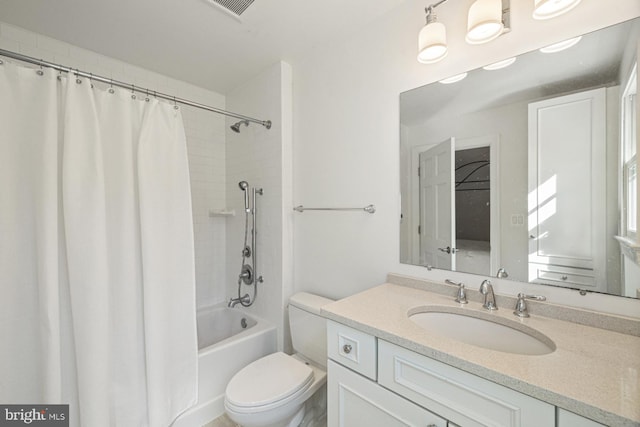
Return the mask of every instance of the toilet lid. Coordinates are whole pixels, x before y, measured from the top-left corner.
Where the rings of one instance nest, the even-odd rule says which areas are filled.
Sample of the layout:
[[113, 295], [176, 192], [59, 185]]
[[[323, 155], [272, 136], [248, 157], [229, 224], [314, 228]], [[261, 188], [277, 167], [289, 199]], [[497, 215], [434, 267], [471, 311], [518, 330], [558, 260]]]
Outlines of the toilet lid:
[[227, 402], [237, 407], [254, 407], [268, 405], [285, 399], [309, 387], [313, 380], [313, 372], [311, 368], [302, 362], [282, 352], [277, 352], [264, 357], [253, 362], [244, 368], [233, 377], [226, 388], [226, 398]]

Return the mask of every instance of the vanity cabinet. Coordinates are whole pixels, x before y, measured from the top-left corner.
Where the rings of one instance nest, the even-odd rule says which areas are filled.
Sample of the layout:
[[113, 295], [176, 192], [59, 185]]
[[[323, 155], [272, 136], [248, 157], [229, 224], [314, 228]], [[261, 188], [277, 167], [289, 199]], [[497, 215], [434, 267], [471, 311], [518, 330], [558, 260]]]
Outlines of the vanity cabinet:
[[[484, 426], [517, 427], [556, 427], [556, 406], [549, 404], [409, 350], [328, 319], [328, 427], [395, 426], [479, 427]], [[573, 424], [568, 420], [557, 427], [592, 426], [589, 424]], [[566, 413], [566, 418], [576, 414]]]

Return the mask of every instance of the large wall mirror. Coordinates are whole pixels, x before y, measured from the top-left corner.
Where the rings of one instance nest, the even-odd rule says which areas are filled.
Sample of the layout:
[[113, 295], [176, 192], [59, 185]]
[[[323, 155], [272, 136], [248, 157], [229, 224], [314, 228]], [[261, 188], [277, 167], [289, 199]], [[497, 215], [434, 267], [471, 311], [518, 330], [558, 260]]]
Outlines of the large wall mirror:
[[636, 298], [640, 297], [640, 250], [638, 246], [638, 212], [636, 104], [638, 42], [640, 35], [640, 17], [533, 52], [400, 94], [400, 160], [402, 204], [400, 255], [401, 263], [500, 277], [537, 284], [559, 286]]

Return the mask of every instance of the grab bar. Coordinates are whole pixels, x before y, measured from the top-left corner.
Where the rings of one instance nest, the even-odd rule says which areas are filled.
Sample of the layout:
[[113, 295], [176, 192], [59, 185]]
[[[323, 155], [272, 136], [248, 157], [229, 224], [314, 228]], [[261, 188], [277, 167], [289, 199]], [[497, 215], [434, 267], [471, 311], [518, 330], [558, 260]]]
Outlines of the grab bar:
[[371, 204], [362, 208], [313, 208], [305, 207], [301, 205], [294, 207], [294, 211], [300, 212], [304, 212], [306, 210], [332, 211], [364, 211], [371, 214], [376, 213], [375, 205]]

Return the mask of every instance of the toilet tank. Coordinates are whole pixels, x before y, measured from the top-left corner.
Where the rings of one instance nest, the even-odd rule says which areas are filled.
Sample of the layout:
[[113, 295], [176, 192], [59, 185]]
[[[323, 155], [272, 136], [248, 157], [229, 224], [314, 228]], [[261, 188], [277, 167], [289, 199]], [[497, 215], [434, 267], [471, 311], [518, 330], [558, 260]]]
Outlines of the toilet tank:
[[322, 367], [326, 367], [327, 360], [326, 329], [326, 319], [320, 315], [320, 308], [325, 305], [333, 302], [333, 300], [313, 294], [302, 292], [293, 295], [289, 301], [289, 322], [294, 352], [298, 353]]

